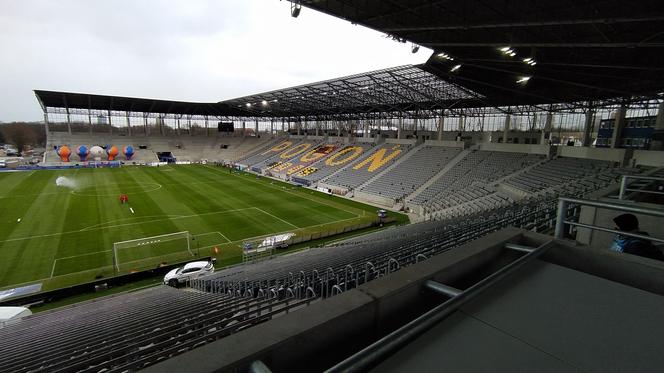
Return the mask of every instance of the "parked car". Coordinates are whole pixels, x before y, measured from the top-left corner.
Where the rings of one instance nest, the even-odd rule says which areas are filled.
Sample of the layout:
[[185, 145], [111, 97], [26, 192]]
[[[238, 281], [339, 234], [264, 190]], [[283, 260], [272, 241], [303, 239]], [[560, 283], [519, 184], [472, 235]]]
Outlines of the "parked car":
[[4, 160], [0, 160], [0, 168], [6, 168], [6, 161]]
[[182, 267], [173, 269], [167, 273], [164, 277], [163, 283], [170, 286], [177, 287], [181, 284], [183, 284], [190, 280], [192, 280], [204, 275], [214, 273], [214, 266], [213, 262], [203, 261], [197, 261], [188, 263]]

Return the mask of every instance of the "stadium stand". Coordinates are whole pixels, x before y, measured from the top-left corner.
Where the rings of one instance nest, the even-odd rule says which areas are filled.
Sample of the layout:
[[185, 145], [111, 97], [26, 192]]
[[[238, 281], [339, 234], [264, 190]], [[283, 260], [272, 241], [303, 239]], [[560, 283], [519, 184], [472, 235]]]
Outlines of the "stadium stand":
[[455, 148], [446, 148], [434, 146], [423, 146], [414, 150], [415, 154], [411, 155], [408, 159], [399, 164], [399, 166], [391, 170], [387, 171], [375, 180], [362, 188], [361, 191], [372, 194], [388, 197], [396, 200], [404, 197], [412, 193], [419, 187], [445, 167], [447, 163], [453, 159], [462, 150]]
[[[114, 145], [120, 148], [127, 145], [133, 145], [135, 154], [130, 161], [136, 163], [148, 163], [158, 161], [156, 152], [171, 152], [177, 160], [197, 162], [202, 160], [217, 161], [235, 161], [246, 156], [251, 153], [255, 153], [274, 141], [268, 137], [198, 137], [190, 136], [172, 137], [150, 136], [112, 136], [108, 134], [97, 134], [75, 133], [69, 134], [65, 132], [49, 132], [47, 139], [47, 144], [45, 156], [45, 161], [50, 164], [60, 164], [60, 160], [53, 149], [62, 145], [68, 145], [72, 150], [83, 144], [89, 148], [94, 145], [105, 147], [109, 145]], [[75, 163], [78, 157], [73, 153], [70, 160]], [[118, 159], [124, 161], [124, 156], [119, 154]]]
[[508, 226], [514, 226], [532, 230], [545, 230], [551, 226], [555, 210], [555, 200], [549, 199], [512, 204], [504, 208], [486, 211], [461, 218], [442, 222], [437, 221], [418, 223], [386, 230], [320, 248], [315, 248], [251, 265], [238, 266], [224, 269], [196, 282], [193, 287], [203, 291], [241, 295], [266, 296], [283, 292], [302, 294], [308, 293], [324, 297], [330, 296], [376, 278], [384, 276], [401, 268], [420, 261], [473, 239]]
[[[354, 164], [353, 160], [357, 159], [359, 160], [365, 158], [374, 145], [373, 143], [354, 143], [339, 148], [336, 152], [316, 163], [311, 166], [316, 168], [315, 172], [305, 175], [299, 175], [308, 181], [317, 182], [345, 167], [348, 167], [352, 164]], [[349, 159], [356, 152], [360, 154], [356, 157]]]
[[586, 179], [593, 179], [598, 176], [599, 181], [610, 181], [609, 175], [605, 175], [613, 166], [610, 162], [586, 159], [570, 158], [555, 158], [555, 159], [537, 166], [519, 175], [505, 181], [506, 184], [530, 193], [539, 193], [547, 191], [548, 189], [562, 186], [571, 182], [576, 183], [582, 182]]
[[406, 154], [413, 146], [409, 144], [399, 144], [385, 143], [374, 148], [372, 152], [359, 159], [349, 166], [342, 168], [338, 171], [320, 181], [335, 187], [341, 187], [350, 190], [355, 189], [372, 178], [378, 176], [380, 172]]
[[0, 356], [0, 370], [10, 372], [61, 371], [133, 371], [251, 326], [308, 305], [310, 299], [279, 298], [247, 298], [218, 294], [207, 294], [191, 291], [181, 291], [164, 286], [123, 294], [31, 316], [16, 324], [0, 329], [0, 348], [7, 353]]

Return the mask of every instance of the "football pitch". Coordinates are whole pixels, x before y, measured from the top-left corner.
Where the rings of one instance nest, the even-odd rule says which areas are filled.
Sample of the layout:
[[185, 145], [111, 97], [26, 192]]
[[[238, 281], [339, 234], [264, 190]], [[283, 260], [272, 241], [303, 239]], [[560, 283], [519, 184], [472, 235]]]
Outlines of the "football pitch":
[[[376, 220], [376, 207], [366, 205], [245, 173], [230, 173], [228, 169], [205, 165], [179, 165], [173, 166], [28, 171], [0, 173], [0, 288], [34, 282], [44, 282], [44, 290], [155, 267], [162, 263], [182, 262], [200, 257], [215, 256], [223, 264], [240, 262], [243, 243], [278, 233], [293, 232], [298, 236], [315, 238], [327, 232], [341, 232]], [[174, 235], [140, 242], [135, 246], [113, 251], [114, 243], [176, 233], [189, 232], [189, 240]], [[123, 194], [128, 195], [128, 203], [121, 204], [118, 197]], [[66, 177], [66, 186], [56, 185], [56, 179]]]

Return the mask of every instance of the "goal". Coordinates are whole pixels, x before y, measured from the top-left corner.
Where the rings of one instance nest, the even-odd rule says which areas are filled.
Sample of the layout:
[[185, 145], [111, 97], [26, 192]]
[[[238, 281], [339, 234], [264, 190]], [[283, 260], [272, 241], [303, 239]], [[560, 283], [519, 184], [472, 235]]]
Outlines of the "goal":
[[191, 247], [191, 236], [188, 231], [179, 232], [147, 237], [117, 242], [113, 243], [113, 263], [117, 272], [128, 272], [136, 270], [151, 269], [155, 268], [163, 263], [170, 263], [184, 261], [188, 260], [196, 256]]

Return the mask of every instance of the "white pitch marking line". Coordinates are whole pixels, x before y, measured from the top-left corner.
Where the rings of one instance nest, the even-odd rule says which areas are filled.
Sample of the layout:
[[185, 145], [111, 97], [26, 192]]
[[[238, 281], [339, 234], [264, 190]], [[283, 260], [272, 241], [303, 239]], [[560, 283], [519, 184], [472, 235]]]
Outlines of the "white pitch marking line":
[[[357, 217], [361, 216], [352, 211], [345, 210], [345, 209], [335, 205], [326, 202], [322, 200], [314, 199], [308, 197], [308, 196], [295, 193], [269, 184], [263, 184], [252, 179], [248, 179], [248, 181], [254, 182], [254, 183], [270, 187], [285, 193], [291, 194], [295, 196], [309, 200], [317, 203], [329, 206], [339, 210], [344, 211]], [[218, 170], [213, 167], [206, 165], [203, 166], [218, 172], [221, 170]], [[277, 180], [282, 182], [282, 180]]]
[[256, 207], [254, 208], [264, 213], [289, 225], [297, 229], [299, 229], [301, 228], [287, 221], [272, 214], [260, 208]]
[[197, 237], [204, 236], [208, 235], [217, 234], [227, 241], [227, 243], [232, 242], [232, 241], [225, 236], [225, 235], [218, 231], [212, 231], [212, 232], [197, 234], [193, 236]]
[[113, 225], [102, 225], [96, 228], [90, 227], [79, 230], [79, 232], [97, 229], [114, 228], [139, 224], [155, 222], [167, 220], [172, 220], [183, 219], [202, 216], [212, 215], [253, 209], [253, 206], [248, 208], [225, 210], [205, 213], [188, 215], [179, 215], [175, 217], [170, 218], [166, 217], [166, 218], [143, 221], [136, 223], [128, 223]]
[[104, 251], [99, 251], [88, 253], [81, 254], [70, 256], [58, 258], [54, 259], [50, 278], [54, 278], [54, 273], [56, 266], [56, 264], [58, 260], [62, 260], [80, 257], [85, 256], [102, 253], [106, 252], [110, 252], [113, 250], [102, 250]]
[[172, 220], [217, 214], [255, 209], [253, 206], [248, 208], [237, 209], [231, 210], [227, 210], [198, 214], [179, 216], [174, 218], [156, 219], [147, 221], [143, 221], [136, 223], [131, 223], [108, 226], [103, 226], [94, 228], [90, 227], [79, 230], [48, 234], [31, 236], [27, 237], [22, 237], [4, 240], [0, 241], [0, 243], [9, 242], [19, 241], [29, 239], [49, 237], [59, 236], [69, 234], [75, 233], [79, 233], [83, 231], [90, 231], [103, 229], [110, 228], [114, 228], [134, 225], [146, 223], [150, 223], [167, 220]]

